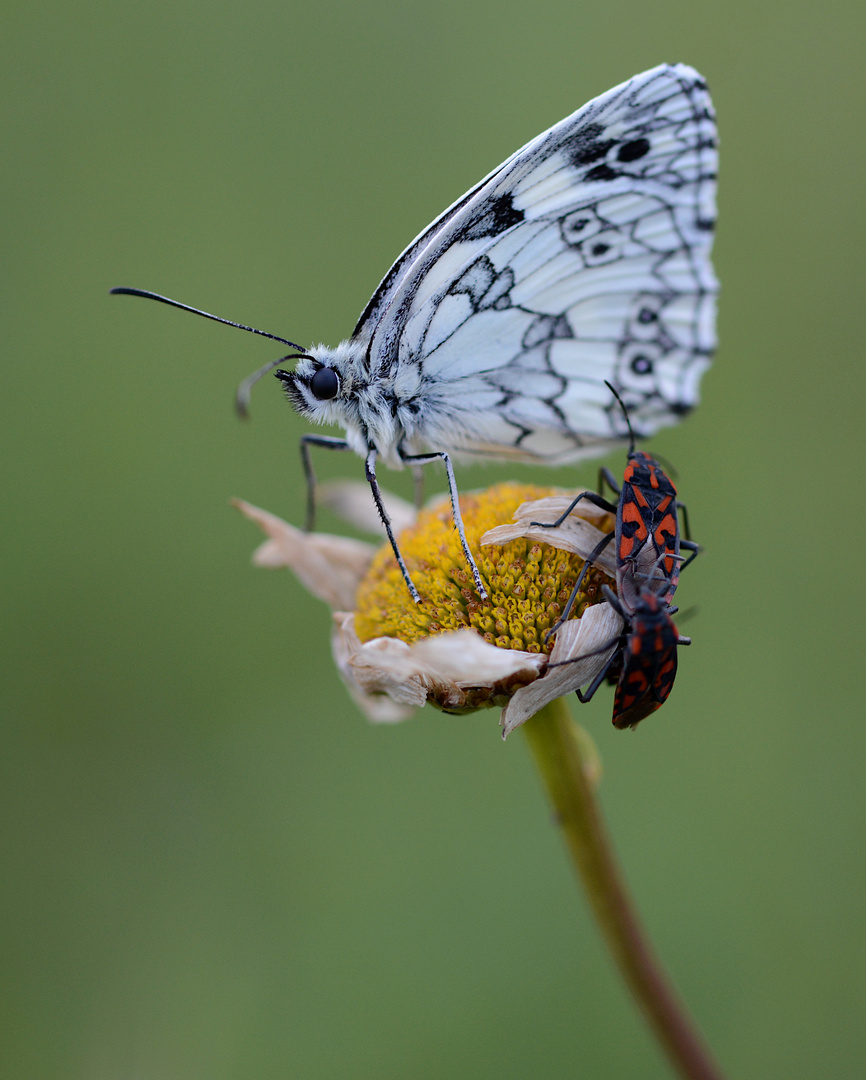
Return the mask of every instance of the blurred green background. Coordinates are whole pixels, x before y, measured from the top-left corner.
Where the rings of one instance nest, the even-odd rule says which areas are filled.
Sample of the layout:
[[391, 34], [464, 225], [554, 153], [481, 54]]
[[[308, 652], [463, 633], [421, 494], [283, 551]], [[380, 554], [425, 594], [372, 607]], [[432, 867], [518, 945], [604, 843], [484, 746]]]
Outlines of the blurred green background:
[[[350, 704], [329, 659], [328, 614], [287, 575], [250, 568], [257, 532], [227, 505], [237, 495], [300, 522], [304, 500], [296, 444], [303, 429], [270, 379], [256, 390], [251, 424], [239, 424], [230, 405], [237, 381], [277, 353], [269, 343], [142, 301], [107, 296], [112, 285], [147, 287], [303, 342], [341, 340], [399, 250], [436, 214], [523, 142], [615, 83], [662, 61], [688, 61], [708, 77], [721, 123], [722, 159], [717, 266], [723, 285], [718, 356], [697, 414], [650, 445], [676, 463], [696, 535], [706, 548], [679, 595], [699, 607], [672, 701], [633, 735], [611, 729], [609, 691], [580, 713], [604, 754], [603, 802], [630, 885], [661, 954], [730, 1078], [862, 1077], [864, 1066], [864, 731], [861, 675], [864, 501], [860, 492], [864, 394], [863, 5], [852, 2], [462, 3], [179, 3], [6, 4], [0, 17], [4, 496], [2, 690], [2, 833], [0, 1075], [17, 1080], [189, 1080], [668, 1077], [670, 1073], [621, 987], [575, 886], [521, 735], [500, 743], [495, 712], [454, 719], [428, 710], [400, 727], [371, 728]], [[592, 483], [594, 463], [578, 470], [461, 469], [463, 488], [507, 477]], [[361, 477], [360, 460], [319, 455], [323, 475]]]

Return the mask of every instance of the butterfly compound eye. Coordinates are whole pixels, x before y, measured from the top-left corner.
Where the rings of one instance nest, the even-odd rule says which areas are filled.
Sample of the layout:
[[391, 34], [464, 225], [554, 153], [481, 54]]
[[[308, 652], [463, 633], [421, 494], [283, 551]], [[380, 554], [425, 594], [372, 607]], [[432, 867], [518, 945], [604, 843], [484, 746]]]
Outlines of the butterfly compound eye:
[[314, 373], [310, 382], [310, 388], [315, 398], [320, 401], [329, 400], [337, 396], [339, 388], [339, 380], [335, 371], [328, 367], [321, 367]]

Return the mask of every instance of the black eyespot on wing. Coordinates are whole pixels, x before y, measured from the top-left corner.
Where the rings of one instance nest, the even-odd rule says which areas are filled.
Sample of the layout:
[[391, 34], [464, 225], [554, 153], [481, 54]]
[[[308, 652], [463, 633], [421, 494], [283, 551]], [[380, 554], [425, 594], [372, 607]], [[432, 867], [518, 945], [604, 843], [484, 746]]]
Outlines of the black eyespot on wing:
[[592, 124], [587, 126], [570, 138], [565, 145], [564, 149], [570, 159], [572, 165], [577, 168], [582, 168], [606, 156], [608, 152], [614, 144], [614, 140], [604, 140], [600, 138], [604, 129], [600, 124]]
[[586, 181], [610, 181], [616, 179], [620, 174], [617, 170], [613, 169], [605, 163], [603, 163], [588, 171], [585, 176]]
[[316, 399], [320, 401], [330, 400], [337, 396], [339, 389], [339, 379], [336, 372], [331, 368], [324, 366], [317, 369], [310, 380], [310, 389]]
[[503, 194], [489, 203], [480, 217], [470, 224], [461, 234], [461, 239], [472, 240], [495, 236], [518, 224], [524, 220], [523, 212], [514, 207], [511, 195]]
[[648, 138], [642, 137], [623, 144], [619, 149], [617, 155], [618, 160], [622, 162], [631, 162], [639, 159], [646, 155], [651, 147]]
[[653, 372], [653, 363], [650, 358], [643, 354], [639, 354], [631, 360], [631, 367], [634, 373], [640, 375], [647, 375]]

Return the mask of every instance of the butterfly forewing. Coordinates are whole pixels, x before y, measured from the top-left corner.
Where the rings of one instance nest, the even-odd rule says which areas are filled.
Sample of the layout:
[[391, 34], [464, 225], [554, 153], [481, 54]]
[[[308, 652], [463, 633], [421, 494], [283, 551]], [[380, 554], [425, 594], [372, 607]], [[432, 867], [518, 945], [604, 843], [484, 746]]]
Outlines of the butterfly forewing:
[[696, 403], [698, 382], [715, 345], [715, 279], [709, 259], [715, 211], [716, 139], [711, 101], [699, 74], [679, 64], [655, 68], [606, 93], [524, 147], [438, 219], [407, 250], [386, 277], [358, 324], [355, 339], [365, 342], [369, 372], [395, 373], [416, 369], [418, 422], [408, 439], [467, 453], [559, 462], [578, 458], [622, 432], [603, 380], [610, 379], [627, 398], [635, 424], [646, 434], [675, 421]]

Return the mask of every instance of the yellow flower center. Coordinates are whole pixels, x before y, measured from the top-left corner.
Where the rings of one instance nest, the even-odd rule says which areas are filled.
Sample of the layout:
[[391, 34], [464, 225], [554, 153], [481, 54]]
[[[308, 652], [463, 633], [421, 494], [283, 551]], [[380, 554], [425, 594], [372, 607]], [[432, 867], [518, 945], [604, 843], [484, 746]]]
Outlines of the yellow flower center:
[[[414, 525], [400, 534], [398, 542], [410, 573], [422, 597], [422, 604], [413, 603], [389, 545], [383, 546], [374, 559], [357, 593], [355, 627], [361, 642], [382, 636], [396, 637], [410, 644], [436, 633], [472, 628], [497, 647], [534, 652], [546, 652], [545, 633], [560, 617], [585, 561], [579, 556], [524, 537], [501, 545], [479, 546], [482, 535], [495, 526], [511, 522], [519, 504], [559, 493], [553, 488], [505, 482], [484, 491], [461, 496], [460, 503], [466, 536], [489, 596], [485, 602], [479, 598], [456, 531], [448, 500], [422, 512]], [[579, 617], [588, 605], [602, 599], [600, 585], [609, 578], [593, 566], [586, 576], [570, 617]], [[605, 532], [613, 527], [612, 518], [597, 524]]]

